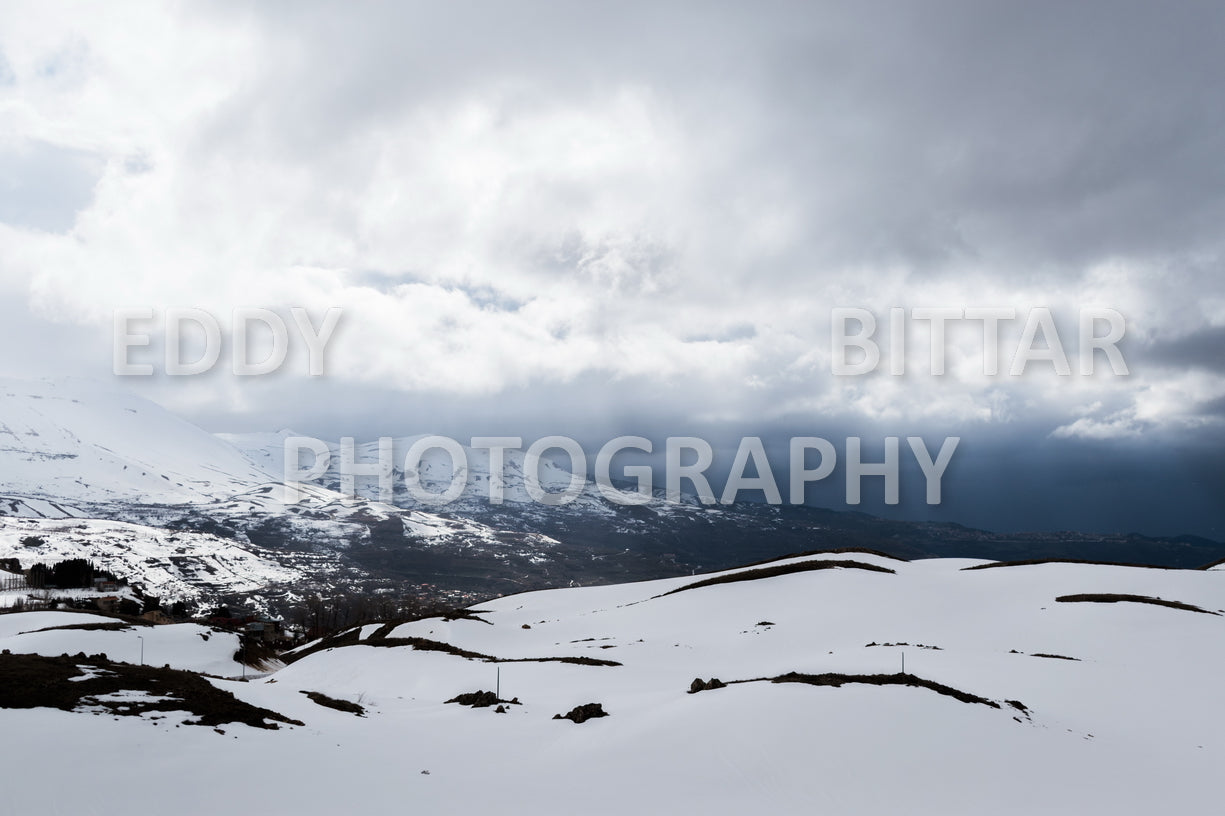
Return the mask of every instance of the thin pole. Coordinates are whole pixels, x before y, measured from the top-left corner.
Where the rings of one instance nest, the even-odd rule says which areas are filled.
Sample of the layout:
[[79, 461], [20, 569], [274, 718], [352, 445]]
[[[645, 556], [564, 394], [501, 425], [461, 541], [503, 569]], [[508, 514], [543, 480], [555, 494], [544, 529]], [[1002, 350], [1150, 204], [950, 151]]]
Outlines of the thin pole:
[[905, 654], [903, 650], [901, 653], [901, 670], [903, 675], [906, 673], [905, 668]]
[[495, 697], [500, 698], [500, 664], [496, 670], [497, 674], [496, 685]]

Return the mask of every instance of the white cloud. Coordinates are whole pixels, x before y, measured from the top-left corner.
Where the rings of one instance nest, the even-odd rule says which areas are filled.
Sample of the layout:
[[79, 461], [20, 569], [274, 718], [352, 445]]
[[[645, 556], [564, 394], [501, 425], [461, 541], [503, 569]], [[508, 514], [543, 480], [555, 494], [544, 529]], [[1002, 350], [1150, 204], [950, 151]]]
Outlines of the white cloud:
[[[950, 334], [948, 376], [926, 378], [925, 329], [916, 326], [908, 346], [910, 375], [839, 382], [829, 375], [829, 308], [862, 305], [883, 318], [891, 306], [1051, 306], [1065, 329], [1081, 305], [1109, 305], [1125, 313], [1136, 350], [1153, 335], [1220, 324], [1224, 297], [1216, 270], [1222, 244], [1214, 228], [1191, 236], [1130, 211], [1135, 201], [1161, 197], [1187, 168], [1153, 176], [1119, 168], [1126, 189], [1111, 188], [1112, 167], [1097, 167], [1080, 190], [1068, 172], [1092, 154], [1092, 137], [1118, 120], [1113, 106], [1061, 141], [1064, 95], [1044, 107], [1025, 96], [1022, 108], [1036, 116], [1032, 131], [1006, 130], [961, 100], [975, 80], [954, 71], [979, 51], [952, 36], [951, 60], [898, 76], [894, 36], [843, 12], [788, 22], [708, 15], [684, 43], [619, 18], [606, 31], [481, 29], [457, 40], [446, 12], [420, 13], [410, 34], [395, 10], [339, 17], [325, 9], [235, 12], [133, 4], [119, 15], [84, 5], [69, 15], [30, 5], [0, 10], [0, 48], [13, 80], [0, 86], [0, 118], [12, 143], [38, 142], [98, 157], [101, 168], [90, 197], [63, 235], [24, 225], [0, 225], [0, 275], [22, 311], [88, 328], [98, 339], [70, 364], [108, 373], [110, 310], [125, 305], [199, 306], [224, 315], [237, 305], [346, 309], [346, 325], [332, 356], [335, 387], [377, 387], [393, 393], [494, 395], [513, 389], [601, 380], [673, 385], [711, 416], [749, 418], [819, 414], [898, 422], [1000, 426], [1039, 416], [1059, 435], [1098, 435], [1188, 424], [1190, 407], [1220, 393], [1216, 378], [1182, 390], [1161, 373], [1139, 370], [1129, 378], [982, 377], [980, 338], [970, 329]], [[184, 402], [249, 410], [263, 392], [213, 380]], [[1076, 408], [1098, 400], [1114, 413], [1081, 415]], [[1122, 163], [1125, 139], [1101, 155]], [[918, 89], [931, 108], [897, 95]], [[717, 44], [736, 43], [736, 57], [718, 54]], [[825, 42], [819, 54], [798, 45]]]

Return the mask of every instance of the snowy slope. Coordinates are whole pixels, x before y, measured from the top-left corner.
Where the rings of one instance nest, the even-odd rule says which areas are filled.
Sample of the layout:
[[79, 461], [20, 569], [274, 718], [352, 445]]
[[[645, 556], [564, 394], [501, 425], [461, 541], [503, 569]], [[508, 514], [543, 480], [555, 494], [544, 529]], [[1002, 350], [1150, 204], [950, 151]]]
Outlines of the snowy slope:
[[0, 496], [0, 515], [18, 517], [55, 519], [74, 518], [85, 517], [85, 513], [79, 509], [58, 501], [25, 497], [16, 497]]
[[[812, 555], [766, 566], [806, 568], [786, 575], [737, 570], [743, 580], [680, 590], [710, 576], [522, 594], [479, 605], [475, 619], [431, 620], [354, 632], [358, 641], [309, 654], [260, 683], [217, 683], [244, 699], [306, 723], [276, 731], [226, 726], [223, 734], [138, 719], [113, 719], [45, 710], [0, 711], [0, 729], [20, 737], [0, 743], [0, 762], [22, 780], [50, 780], [49, 750], [78, 769], [80, 785], [23, 785], [8, 792], [13, 809], [87, 810], [97, 789], [124, 790], [123, 808], [220, 813], [240, 800], [245, 810], [282, 813], [391, 812], [540, 814], [709, 813], [975, 814], [1216, 813], [1225, 739], [1219, 684], [1225, 666], [1222, 573], [1061, 564], [965, 569], [981, 562], [941, 560], [906, 563], [866, 553]], [[505, 715], [443, 702], [460, 693], [494, 689], [500, 671], [501, 697], [520, 699]], [[841, 686], [751, 681], [790, 673], [851, 675]], [[320, 706], [299, 692], [311, 690], [365, 706], [364, 717]], [[611, 715], [578, 725], [552, 716], [596, 701]], [[292, 784], [266, 785], [269, 758], [296, 771]], [[122, 755], [153, 739], [166, 748], [136, 763]], [[692, 679], [714, 677], [730, 685], [688, 694]], [[894, 675], [902, 684], [854, 683], [859, 675]], [[587, 665], [535, 659], [588, 657], [621, 665]], [[1085, 594], [1115, 596], [1117, 603], [1055, 600]], [[430, 650], [415, 647], [393, 637], [434, 640]], [[1161, 598], [1184, 608], [1116, 598]], [[469, 657], [447, 653], [439, 643], [468, 651]], [[908, 675], [898, 675], [903, 651]]]
[[[25, 381], [0, 380], [0, 518], [11, 535], [0, 532], [0, 550], [28, 561], [35, 555], [3, 549], [32, 531], [19, 520], [103, 519], [107, 520], [47, 529], [78, 531], [71, 540], [59, 535], [38, 559], [85, 557], [170, 599], [198, 600], [211, 593], [249, 593], [270, 584], [302, 580], [303, 572], [280, 568], [275, 561], [294, 560], [317, 583], [326, 585], [335, 571], [335, 553], [370, 540], [372, 526], [398, 522], [407, 538], [424, 546], [504, 546], [498, 530], [477, 521], [445, 517], [423, 510], [407, 511], [364, 498], [348, 499], [322, 485], [291, 492], [280, 481], [281, 458], [253, 457], [148, 401], [105, 384], [81, 380]], [[251, 545], [250, 531], [291, 544], [290, 551], [300, 554], [307, 546], [333, 557], [317, 559], [263, 551]], [[518, 535], [511, 538], [518, 547], [547, 547], [557, 542], [542, 535]], [[228, 530], [233, 539], [157, 530], [164, 525], [209, 531]], [[270, 448], [293, 432], [258, 435]], [[362, 578], [362, 569], [347, 565], [349, 577]]]
[[[54, 520], [0, 517], [0, 558], [17, 558], [25, 570], [36, 563], [50, 564], [79, 557], [92, 561], [96, 567], [139, 584], [146, 593], [168, 603], [176, 601], [207, 603], [219, 595], [253, 592], [273, 585], [303, 581], [303, 572], [279, 561], [276, 556], [251, 545], [209, 534], [167, 530], [116, 521], [88, 519]], [[0, 606], [7, 606], [25, 593], [0, 593]], [[29, 539], [42, 539], [36, 547], [22, 544]]]
[[174, 504], [230, 495], [271, 480], [245, 456], [221, 440], [144, 399], [87, 380], [26, 381], [0, 380], [0, 492], [15, 496], [52, 498], [64, 501], [113, 501]]
[[[189, 623], [156, 626], [124, 625], [121, 621], [96, 615], [66, 612], [29, 612], [0, 616], [0, 649], [6, 649], [15, 654], [39, 654], [52, 657], [64, 654], [104, 654], [112, 661], [139, 663], [143, 656], [144, 663], [225, 677], [241, 676], [245, 669], [233, 658], [240, 646], [238, 634]], [[114, 630], [81, 627], [116, 626]]]

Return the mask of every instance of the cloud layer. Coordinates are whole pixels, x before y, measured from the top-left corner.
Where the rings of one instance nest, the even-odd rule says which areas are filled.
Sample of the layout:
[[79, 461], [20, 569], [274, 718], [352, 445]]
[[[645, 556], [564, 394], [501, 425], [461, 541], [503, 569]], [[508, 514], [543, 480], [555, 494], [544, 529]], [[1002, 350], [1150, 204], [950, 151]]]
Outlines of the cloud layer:
[[[0, 9], [0, 310], [3, 373], [110, 375], [111, 312], [120, 306], [196, 306], [226, 317], [235, 306], [345, 308], [325, 385], [293, 372], [259, 383], [218, 375], [191, 382], [124, 382], [213, 427], [298, 425], [368, 436], [459, 425], [566, 423], [633, 434], [692, 426], [812, 433], [814, 424], [857, 432], [949, 432], [1011, 450], [1033, 445], [1220, 444], [1225, 402], [1223, 249], [1225, 113], [1217, 98], [1225, 73], [1225, 14], [1216, 4], [938, 2], [929, 4], [615, 4], [311, 4], [67, 7], [17, 3]], [[830, 308], [866, 307], [885, 320], [890, 307], [1050, 307], [1073, 354], [1079, 308], [1107, 306], [1127, 317], [1129, 377], [981, 376], [981, 329], [950, 328], [948, 374], [925, 377], [927, 324], [911, 326], [909, 375], [836, 378], [830, 374]], [[1020, 324], [1004, 328], [1001, 347], [1015, 349]], [[1225, 531], [1206, 509], [1194, 529]]]

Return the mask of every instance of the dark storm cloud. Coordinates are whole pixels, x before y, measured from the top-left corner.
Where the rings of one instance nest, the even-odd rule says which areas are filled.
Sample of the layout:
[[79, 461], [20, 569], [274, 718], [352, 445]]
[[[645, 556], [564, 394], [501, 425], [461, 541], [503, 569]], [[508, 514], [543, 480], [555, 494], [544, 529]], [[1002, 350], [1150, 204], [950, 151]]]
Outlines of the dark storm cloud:
[[1218, 398], [1206, 401], [1197, 406], [1197, 413], [1209, 416], [1219, 417], [1225, 420], [1225, 397]]
[[812, 191], [819, 212], [824, 188], [834, 184], [838, 205], [830, 229], [840, 253], [912, 260], [920, 269], [951, 255], [1013, 265], [1044, 263], [1067, 272], [1099, 259], [1122, 254], [1178, 254], [1199, 246], [1220, 250], [1214, 224], [1225, 214], [1224, 113], [1215, 90], [1225, 73], [1221, 9], [1207, 5], [938, 3], [889, 5], [884, 14], [844, 18], [818, 36], [822, 14], [799, 26], [784, 50], [765, 57], [766, 75], [757, 87], [768, 94], [770, 140], [781, 147], [774, 157]]
[[1225, 326], [1216, 326], [1196, 330], [1184, 336], [1169, 340], [1158, 339], [1153, 341], [1143, 350], [1141, 359], [1160, 365], [1173, 368], [1198, 368], [1217, 373], [1225, 373]]
[[[1223, 252], [1218, 225], [1225, 220], [1225, 110], [1217, 98], [1225, 76], [1225, 13], [1213, 3], [1001, 3], [946, 0], [932, 3], [768, 3], [759, 5], [666, 3], [577, 4], [550, 2], [503, 4], [279, 4], [224, 12], [266, 29], [268, 45], [259, 74], [222, 105], [197, 139], [205, 154], [236, 144], [271, 155], [294, 154], [320, 167], [338, 160], [358, 179], [375, 171], [372, 165], [338, 157], [356, 135], [389, 127], [408, 111], [445, 104], [474, 91], [503, 90], [502, 116], [512, 118], [554, 99], [589, 100], [624, 85], [644, 87], [716, 151], [698, 188], [717, 209], [758, 188], [758, 202], [787, 202], [803, 233], [769, 261], [772, 282], [810, 280], [854, 264], [901, 264], [916, 282], [971, 265], [989, 276], [1035, 282], [1079, 276], [1094, 264], [1122, 257], [1157, 260]], [[760, 258], [720, 273], [738, 282], [763, 275]]]
[[[522, 88], [520, 105], [529, 106], [542, 95], [578, 96], [619, 83], [640, 83], [658, 90], [681, 114], [710, 124], [712, 137], [734, 128], [729, 144], [744, 174], [776, 173], [807, 198], [815, 229], [804, 257], [817, 248], [826, 259], [905, 259], [921, 269], [951, 255], [1022, 263], [1053, 263], [1063, 272], [1117, 254], [1165, 255], [1220, 244], [1213, 228], [1225, 215], [1225, 110], [1217, 96], [1225, 71], [1225, 16], [1214, 3], [938, 3], [810, 4], [775, 3], [758, 6], [663, 4], [574, 5], [569, 3], [400, 5], [375, 7], [287, 6], [266, 14], [266, 24], [289, 33], [247, 98], [235, 98], [218, 130], [229, 138], [254, 132], [296, 143], [313, 155], [412, 106], [499, 83]], [[274, 128], [251, 112], [270, 87], [282, 93], [284, 121]], [[327, 60], [318, 85], [302, 88], [299, 73], [315, 60]]]
[[[593, 448], [615, 435], [707, 435], [726, 460], [740, 436], [758, 435], [783, 448], [788, 436], [964, 435], [944, 507], [865, 505], [864, 509], [1013, 529], [1074, 527], [1225, 536], [1219, 492], [1225, 333], [1220, 327], [1225, 217], [1225, 6], [1203, 3], [937, 1], [920, 3], [287, 3], [195, 6], [181, 13], [251, 37], [240, 82], [222, 86], [150, 156], [148, 188], [163, 167], [178, 168], [164, 187], [181, 195], [194, 179], [209, 199], [186, 210], [187, 235], [165, 232], [174, 249], [231, 217], [240, 226], [194, 251], [259, 255], [268, 280], [282, 264], [307, 266], [322, 299], [344, 290], [355, 305], [346, 317], [377, 374], [310, 381], [285, 376], [243, 385], [242, 411], [223, 401], [185, 408], [211, 430], [295, 429], [327, 438], [437, 432], [463, 439], [475, 434], [571, 435]], [[1026, 377], [936, 386], [916, 375], [889, 392], [886, 377], [837, 383], [823, 358], [829, 307], [878, 297], [906, 307], [1049, 303], [1063, 332], [1083, 300], [1127, 309], [1130, 379], [1094, 383]], [[0, 221], [63, 229], [96, 179], [53, 157], [16, 167], [18, 209], [0, 207]], [[213, 187], [219, 177], [258, 201], [244, 219], [238, 194]], [[232, 249], [255, 220], [260, 242]], [[428, 377], [395, 379], [436, 357]], [[609, 115], [627, 88], [631, 103]], [[837, 490], [814, 499], [838, 504]]]

